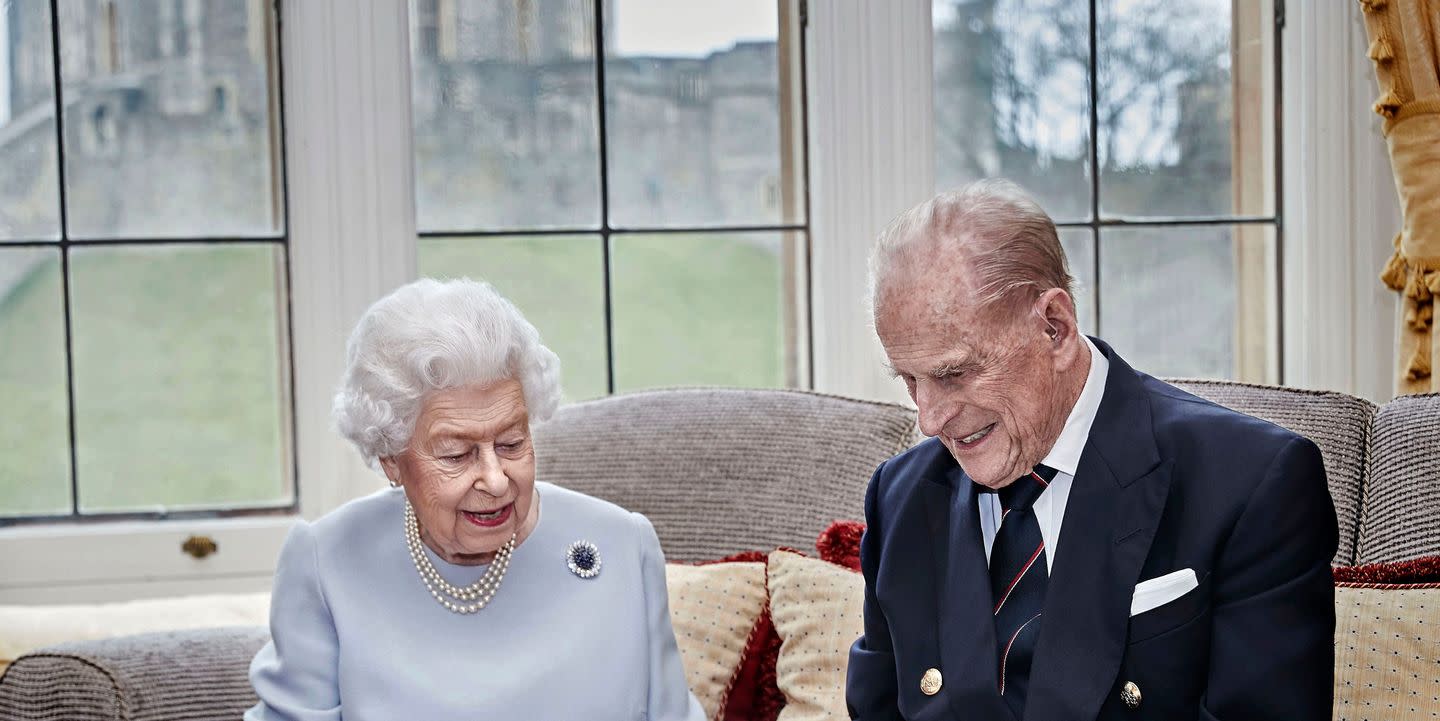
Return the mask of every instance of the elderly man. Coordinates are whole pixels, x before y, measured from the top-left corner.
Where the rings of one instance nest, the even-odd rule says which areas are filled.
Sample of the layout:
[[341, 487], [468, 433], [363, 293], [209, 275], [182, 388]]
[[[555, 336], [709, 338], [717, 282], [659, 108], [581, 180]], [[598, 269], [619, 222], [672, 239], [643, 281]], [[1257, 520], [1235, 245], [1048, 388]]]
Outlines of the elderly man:
[[871, 721], [898, 719], [1329, 719], [1332, 700], [1334, 610], [1329, 563], [1337, 547], [1337, 524], [1319, 451], [1311, 441], [1274, 425], [1224, 409], [1133, 369], [1107, 344], [1079, 333], [1067, 264], [1052, 221], [1022, 190], [1007, 181], [984, 181], [939, 196], [904, 213], [882, 234], [872, 259], [874, 319], [891, 367], [918, 407], [920, 428], [930, 439], [879, 466], [868, 488], [861, 558], [866, 585], [863, 635], [852, 647], [846, 693], [851, 717]]

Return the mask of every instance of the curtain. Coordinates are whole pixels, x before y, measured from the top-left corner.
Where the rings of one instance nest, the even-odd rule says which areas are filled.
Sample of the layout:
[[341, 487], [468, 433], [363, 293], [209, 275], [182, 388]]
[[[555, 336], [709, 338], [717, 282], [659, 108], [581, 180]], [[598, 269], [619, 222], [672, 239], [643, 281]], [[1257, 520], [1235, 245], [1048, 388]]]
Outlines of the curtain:
[[1394, 240], [1394, 253], [1381, 275], [1382, 282], [1400, 293], [1401, 310], [1397, 343], [1400, 362], [1396, 382], [1397, 394], [1440, 391], [1440, 377], [1432, 368], [1440, 358], [1440, 335], [1435, 332], [1434, 315], [1436, 296], [1440, 294], [1440, 62], [1436, 62], [1440, 36], [1440, 0], [1359, 0], [1369, 41], [1368, 54], [1375, 68], [1380, 94], [1372, 109], [1381, 116], [1403, 217], [1401, 228]]

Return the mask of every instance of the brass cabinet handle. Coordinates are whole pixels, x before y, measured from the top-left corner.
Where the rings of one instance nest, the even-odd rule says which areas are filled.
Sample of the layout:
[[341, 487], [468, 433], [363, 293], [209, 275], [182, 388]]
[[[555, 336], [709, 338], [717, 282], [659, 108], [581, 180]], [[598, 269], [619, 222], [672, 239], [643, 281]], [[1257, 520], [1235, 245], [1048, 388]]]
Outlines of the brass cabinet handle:
[[211, 538], [207, 536], [191, 536], [182, 543], [182, 551], [196, 559], [203, 559], [218, 551], [218, 544]]

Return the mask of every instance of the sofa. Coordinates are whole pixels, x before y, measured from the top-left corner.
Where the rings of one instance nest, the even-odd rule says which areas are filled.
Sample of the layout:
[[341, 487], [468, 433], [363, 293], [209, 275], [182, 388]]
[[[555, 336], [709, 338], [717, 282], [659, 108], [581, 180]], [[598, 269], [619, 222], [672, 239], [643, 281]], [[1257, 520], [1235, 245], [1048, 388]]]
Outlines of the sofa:
[[[776, 688], [788, 718], [835, 718], [836, 683], [844, 674], [843, 649], [855, 635], [861, 579], [839, 559], [826, 557], [825, 538], [836, 542], [835, 520], [861, 520], [864, 488], [877, 463], [919, 441], [913, 409], [804, 391], [701, 388], [646, 391], [565, 406], [535, 433], [540, 478], [616, 502], [651, 518], [670, 562], [671, 605], [690, 681], [715, 718], [773, 718]], [[1322, 450], [1341, 531], [1334, 564], [1359, 592], [1439, 593], [1440, 583], [1406, 583], [1405, 564], [1440, 554], [1440, 395], [1403, 396], [1379, 406], [1344, 394], [1214, 381], [1176, 380], [1176, 384], [1207, 399], [1292, 429], [1314, 440]], [[163, 631], [54, 645], [19, 655], [0, 677], [0, 719], [234, 719], [255, 700], [245, 674], [250, 659], [268, 637], [263, 625]], [[1440, 594], [1363, 601], [1384, 606], [1380, 614], [1429, 605], [1424, 618], [1397, 611], [1395, 620], [1420, 625], [1405, 651], [1389, 647], [1365, 614], [1347, 612], [1337, 632], [1336, 718], [1431, 718], [1440, 711], [1436, 688], [1407, 688], [1435, 677], [1440, 665], [1440, 624], [1432, 620]], [[754, 709], [768, 690], [772, 704], [763, 712]], [[805, 606], [831, 604], [820, 614]], [[1378, 681], [1365, 673], [1389, 672]]]

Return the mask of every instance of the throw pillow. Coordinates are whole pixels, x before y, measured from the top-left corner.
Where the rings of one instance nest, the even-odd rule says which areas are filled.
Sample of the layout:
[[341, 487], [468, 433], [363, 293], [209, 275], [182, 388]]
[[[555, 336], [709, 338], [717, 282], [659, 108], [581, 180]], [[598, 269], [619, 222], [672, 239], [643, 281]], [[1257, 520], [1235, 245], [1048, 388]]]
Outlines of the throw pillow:
[[[1338, 721], [1353, 719], [1382, 719], [1386, 721], [1434, 720], [1434, 709], [1440, 708], [1440, 697], [1434, 689], [1440, 688], [1440, 557], [1427, 557], [1408, 561], [1333, 568], [1336, 585], [1336, 656], [1334, 718]], [[816, 540], [820, 558], [859, 571], [859, 541], [866, 525], [857, 521], [836, 521]]]
[[860, 571], [860, 541], [866, 527], [865, 522], [852, 520], [836, 520], [820, 534], [815, 545], [820, 558], [856, 571]]
[[667, 564], [666, 577], [671, 619], [689, 685], [710, 719], [721, 719], [725, 699], [735, 681], [758, 623], [766, 607], [766, 565], [758, 560], [747, 562], [722, 562], [704, 565]]
[[[722, 704], [721, 721], [775, 721], [786, 701], [776, 682], [776, 667], [781, 641], [775, 629], [770, 611], [767, 592], [766, 607], [755, 627], [747, 644], [741, 665]], [[760, 551], [747, 551], [729, 556], [721, 561], [749, 561], [764, 564], [768, 563], [768, 554]]]
[[1336, 661], [1334, 717], [1337, 721], [1372, 719], [1387, 721], [1432, 720], [1440, 703], [1436, 690], [1440, 688], [1440, 556], [1409, 561], [1332, 569], [1336, 580]]
[[782, 642], [777, 632], [768, 605], [747, 648], [746, 657], [732, 687], [730, 695], [724, 703], [724, 714], [721, 721], [776, 721], [785, 704], [784, 694], [779, 690], [776, 674], [776, 667]]
[[770, 554], [768, 579], [772, 618], [782, 642], [776, 668], [777, 682], [787, 701], [779, 716], [780, 721], [804, 721], [847, 718], [844, 691], [849, 648], [862, 633], [863, 578], [859, 574], [826, 561], [808, 558], [793, 552], [780, 550]]

